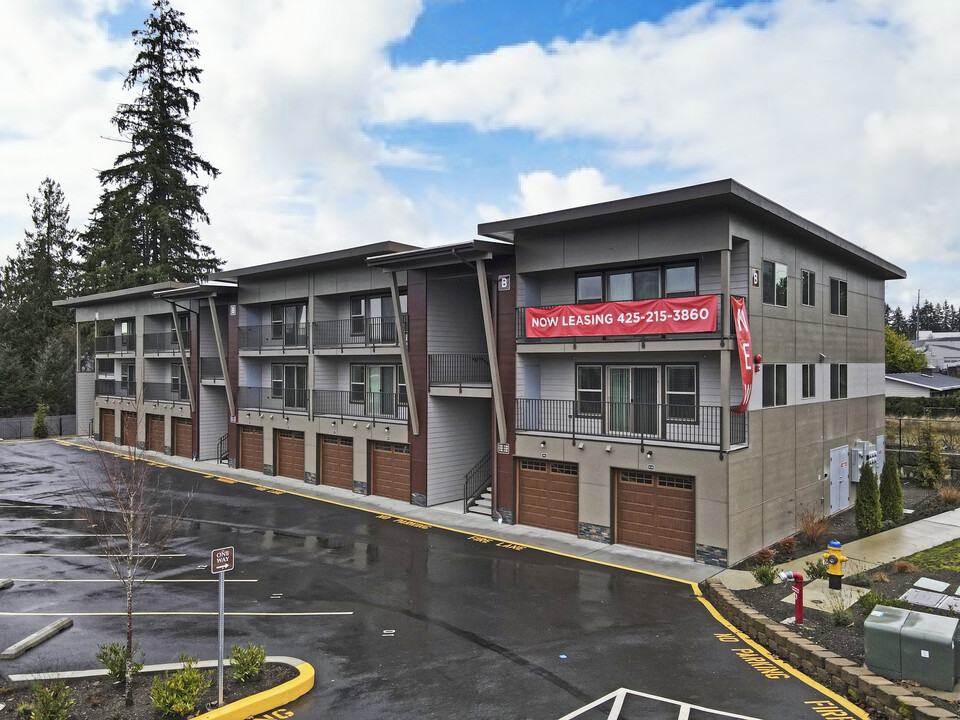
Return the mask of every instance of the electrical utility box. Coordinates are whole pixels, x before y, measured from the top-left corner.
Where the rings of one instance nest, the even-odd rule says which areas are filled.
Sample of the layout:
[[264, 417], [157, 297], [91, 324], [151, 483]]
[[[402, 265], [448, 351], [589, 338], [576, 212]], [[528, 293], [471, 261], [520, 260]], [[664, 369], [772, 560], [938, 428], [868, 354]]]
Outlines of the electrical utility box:
[[860, 474], [862, 465], [866, 462], [872, 467], [878, 479], [882, 469], [879, 465], [879, 456], [876, 445], [867, 441], [858, 440], [852, 451], [850, 474], [850, 478], [852, 482], [857, 483], [860, 481]]
[[897, 681], [903, 679], [901, 660], [901, 629], [911, 611], [904, 609], [877, 605], [864, 622], [864, 663], [876, 674]]

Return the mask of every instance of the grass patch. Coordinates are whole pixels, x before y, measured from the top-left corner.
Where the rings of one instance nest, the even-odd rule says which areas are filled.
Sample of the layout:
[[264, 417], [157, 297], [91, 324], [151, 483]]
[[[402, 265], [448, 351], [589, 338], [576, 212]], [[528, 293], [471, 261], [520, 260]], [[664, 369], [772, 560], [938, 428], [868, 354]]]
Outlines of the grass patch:
[[930, 549], [919, 552], [904, 559], [926, 570], [935, 571], [944, 571], [960, 573], [960, 539], [956, 539]]

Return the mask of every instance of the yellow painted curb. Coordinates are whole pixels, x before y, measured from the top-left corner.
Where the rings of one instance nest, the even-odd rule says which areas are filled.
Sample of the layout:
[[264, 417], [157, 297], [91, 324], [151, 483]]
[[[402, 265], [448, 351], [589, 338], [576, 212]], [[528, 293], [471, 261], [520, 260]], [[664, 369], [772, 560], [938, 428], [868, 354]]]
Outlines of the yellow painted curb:
[[314, 686], [315, 672], [313, 668], [309, 663], [303, 662], [295, 667], [300, 673], [297, 677], [271, 689], [226, 705], [195, 717], [194, 720], [240, 720], [278, 708], [304, 695]]

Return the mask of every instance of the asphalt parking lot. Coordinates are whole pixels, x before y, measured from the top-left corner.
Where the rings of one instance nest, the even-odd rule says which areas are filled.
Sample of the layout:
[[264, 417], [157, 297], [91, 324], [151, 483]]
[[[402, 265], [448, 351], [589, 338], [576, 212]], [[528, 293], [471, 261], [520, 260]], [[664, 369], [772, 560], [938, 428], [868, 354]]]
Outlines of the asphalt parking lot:
[[[692, 717], [817, 718], [831, 704], [849, 717], [864, 717], [829, 692], [768, 658], [715, 617], [689, 584], [533, 548], [477, 533], [455, 532], [377, 509], [355, 509], [342, 502], [312, 498], [296, 482], [262, 484], [228, 476], [226, 468], [190, 471], [157, 463], [157, 480], [183, 498], [192, 492], [183, 526], [135, 597], [135, 630], [149, 662], [169, 662], [185, 652], [203, 659], [216, 658], [217, 584], [209, 568], [211, 549], [234, 546], [236, 568], [226, 575], [226, 643], [263, 643], [268, 653], [298, 656], [316, 668], [315, 690], [288, 708], [297, 718], [429, 718]], [[92, 668], [98, 643], [123, 639], [123, 595], [74, 506], [78, 478], [98, 472], [98, 454], [65, 444], [50, 442], [0, 445], [0, 577], [14, 578], [14, 586], [0, 592], [0, 650], [59, 617], [73, 617], [74, 626], [14, 661], [0, 661], [2, 674]]]

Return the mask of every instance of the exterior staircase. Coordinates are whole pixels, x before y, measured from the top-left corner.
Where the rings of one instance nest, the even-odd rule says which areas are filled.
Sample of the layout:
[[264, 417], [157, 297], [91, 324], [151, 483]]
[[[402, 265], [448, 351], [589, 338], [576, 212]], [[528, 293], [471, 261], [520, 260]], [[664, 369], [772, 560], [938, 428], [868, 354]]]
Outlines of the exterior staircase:
[[467, 505], [467, 512], [481, 514], [487, 517], [492, 517], [492, 497], [491, 486], [488, 484], [478, 497], [471, 501]]
[[463, 495], [464, 501], [464, 514], [470, 512], [492, 516], [492, 501], [491, 486], [492, 474], [491, 456], [489, 452], [479, 460], [472, 469], [465, 474]]

